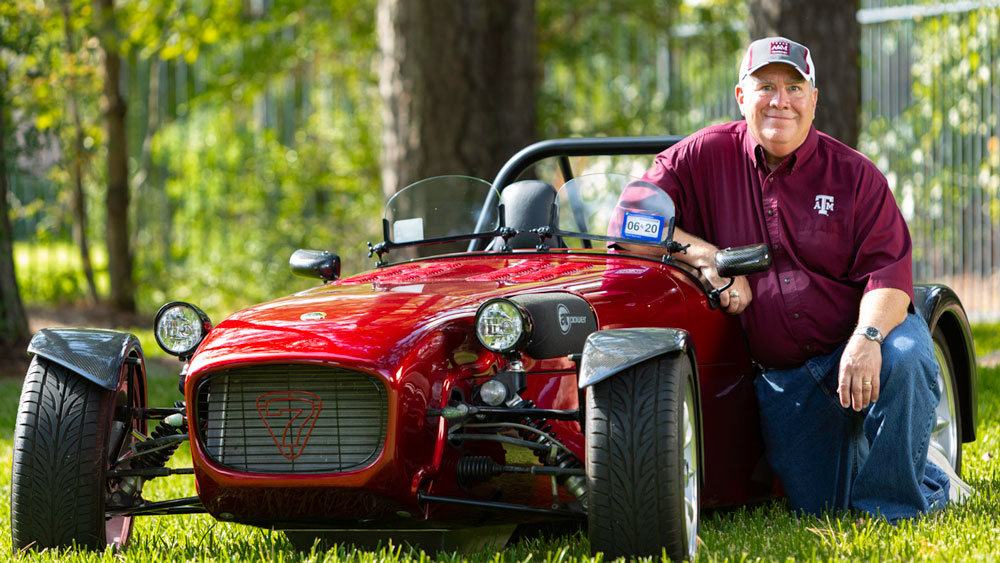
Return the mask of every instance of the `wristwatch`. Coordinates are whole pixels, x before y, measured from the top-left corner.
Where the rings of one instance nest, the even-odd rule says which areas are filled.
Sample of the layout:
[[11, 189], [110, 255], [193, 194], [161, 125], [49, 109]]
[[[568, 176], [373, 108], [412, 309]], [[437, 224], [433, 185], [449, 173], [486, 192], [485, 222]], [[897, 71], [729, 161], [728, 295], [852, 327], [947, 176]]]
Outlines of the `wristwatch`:
[[863, 326], [865, 327], [860, 327], [852, 334], [863, 336], [869, 340], [882, 344], [884, 340], [882, 333], [875, 327], [871, 326]]

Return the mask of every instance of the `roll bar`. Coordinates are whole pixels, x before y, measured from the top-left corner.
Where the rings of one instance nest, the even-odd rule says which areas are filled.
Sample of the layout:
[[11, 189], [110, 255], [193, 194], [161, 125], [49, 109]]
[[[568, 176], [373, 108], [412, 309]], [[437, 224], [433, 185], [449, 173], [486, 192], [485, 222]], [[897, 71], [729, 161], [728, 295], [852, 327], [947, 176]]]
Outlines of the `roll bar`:
[[[679, 142], [684, 136], [639, 136], [632, 137], [559, 138], [537, 142], [525, 147], [510, 158], [502, 167], [493, 182], [494, 190], [490, 190], [489, 195], [484, 203], [484, 211], [477, 222], [476, 233], [482, 229], [487, 216], [486, 210], [498, 204], [499, 192], [512, 183], [527, 169], [541, 161], [550, 158], [558, 158], [564, 181], [568, 181], [574, 177], [568, 157], [583, 156], [618, 155], [654, 155]], [[470, 250], [474, 249], [479, 241], [471, 241]]]
[[499, 191], [514, 181], [531, 166], [545, 159], [558, 157], [565, 181], [573, 178], [568, 159], [575, 156], [622, 155], [654, 155], [680, 141], [684, 136], [646, 136], [640, 137], [564, 138], [541, 141], [528, 146], [518, 152], [505, 163], [497, 175], [493, 183], [494, 188]]

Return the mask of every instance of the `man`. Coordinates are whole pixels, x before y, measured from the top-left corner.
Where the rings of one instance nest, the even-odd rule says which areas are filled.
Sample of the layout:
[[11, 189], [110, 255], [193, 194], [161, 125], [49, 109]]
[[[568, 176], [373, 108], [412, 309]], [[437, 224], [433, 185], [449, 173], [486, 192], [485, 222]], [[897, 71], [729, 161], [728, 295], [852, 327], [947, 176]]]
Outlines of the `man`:
[[813, 62], [807, 47], [779, 36], [753, 41], [742, 60], [735, 94], [745, 120], [702, 129], [659, 155], [644, 178], [665, 190], [676, 203], [678, 222], [674, 240], [691, 246], [676, 258], [698, 268], [715, 288], [724, 285], [714, 267], [716, 249], [765, 242], [771, 250], [773, 265], [768, 272], [739, 278], [719, 299], [724, 311], [742, 316], [752, 355], [763, 371], [755, 381], [768, 460], [782, 482], [792, 508], [816, 514], [826, 509], [852, 509], [883, 516], [891, 521], [923, 514], [969, 491], [942, 457], [928, 462], [928, 443], [941, 390], [937, 386], [938, 369], [927, 324], [912, 309], [911, 245], [908, 230], [884, 177], [869, 159], [812, 127], [818, 96]]

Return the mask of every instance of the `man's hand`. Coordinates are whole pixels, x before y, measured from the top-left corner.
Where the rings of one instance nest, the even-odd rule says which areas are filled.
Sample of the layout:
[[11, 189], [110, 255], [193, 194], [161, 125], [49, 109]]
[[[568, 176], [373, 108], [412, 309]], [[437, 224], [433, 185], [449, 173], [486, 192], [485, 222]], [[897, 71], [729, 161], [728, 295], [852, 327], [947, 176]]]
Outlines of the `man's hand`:
[[[748, 282], [745, 276], [739, 276], [734, 278], [733, 285], [719, 294], [720, 304], [723, 310], [732, 315], [737, 315], [743, 312], [752, 300], [753, 296]], [[705, 266], [700, 269], [712, 287], [719, 288], [724, 286], [728, 283], [728, 279], [719, 277], [714, 264]]]
[[[878, 399], [880, 388], [880, 376], [882, 360], [881, 344], [860, 335], [852, 335], [848, 341], [839, 366], [838, 392], [842, 406], [859, 411]], [[887, 338], [890, 332], [905, 319], [910, 301], [909, 295], [904, 291], [893, 288], [879, 288], [867, 292], [861, 300], [858, 323], [859, 327], [874, 326]]]
[[880, 387], [880, 375], [882, 359], [881, 350], [881, 344], [860, 336], [852, 336], [848, 341], [840, 362], [838, 384], [838, 392], [841, 404], [845, 408], [852, 408], [856, 411], [860, 411], [878, 399]]

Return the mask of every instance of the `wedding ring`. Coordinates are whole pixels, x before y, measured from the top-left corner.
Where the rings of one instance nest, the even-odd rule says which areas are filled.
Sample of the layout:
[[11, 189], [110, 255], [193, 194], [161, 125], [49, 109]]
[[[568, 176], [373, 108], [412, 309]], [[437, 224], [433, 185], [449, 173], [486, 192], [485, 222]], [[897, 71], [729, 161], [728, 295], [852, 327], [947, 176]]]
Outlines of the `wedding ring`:
[[863, 381], [863, 386], [871, 386], [872, 384], [872, 382], [870, 381]]
[[738, 299], [739, 297], [739, 292], [734, 289], [729, 291], [730, 297], [733, 299]]

